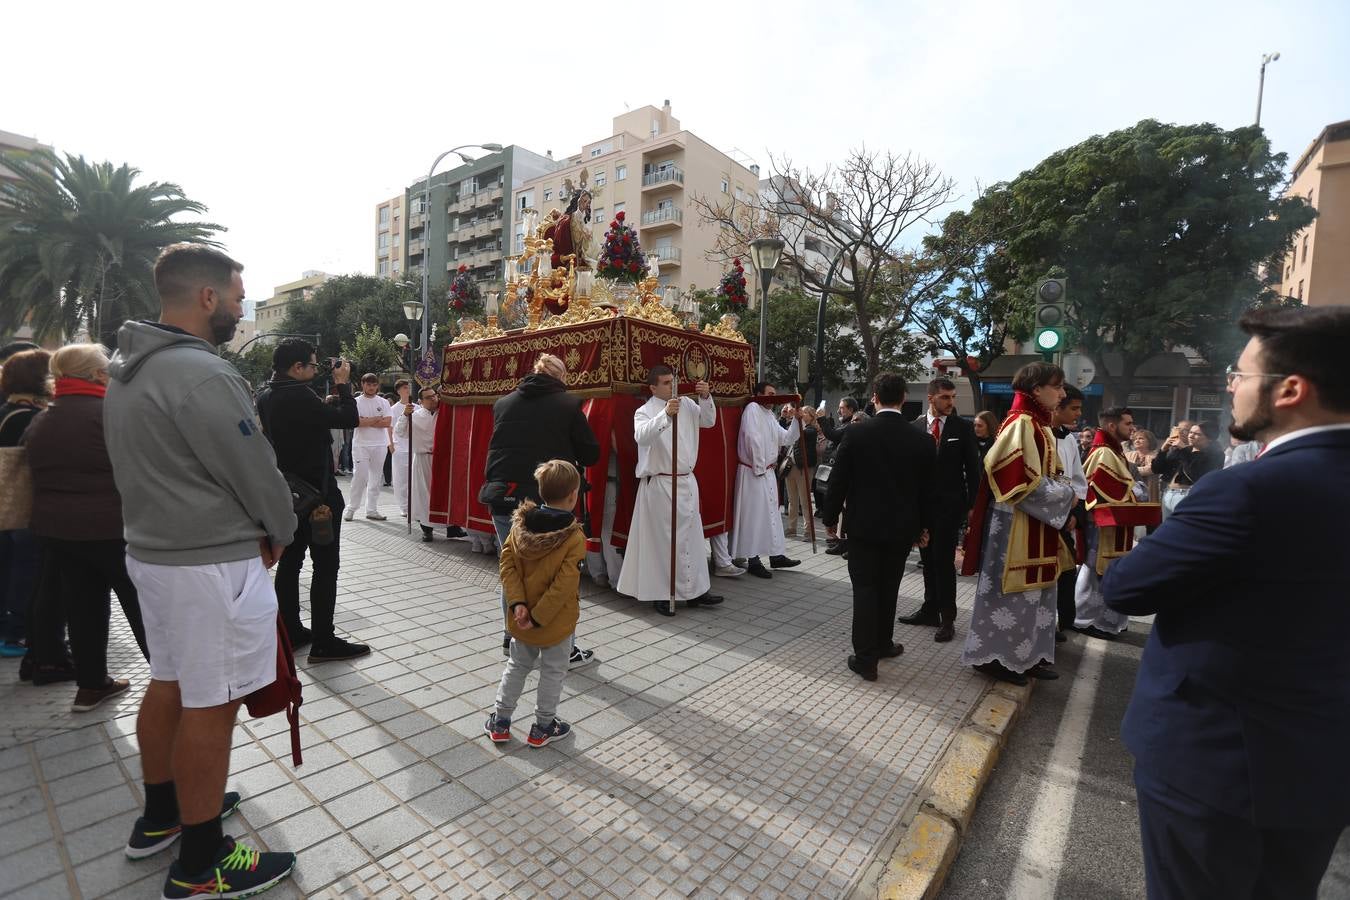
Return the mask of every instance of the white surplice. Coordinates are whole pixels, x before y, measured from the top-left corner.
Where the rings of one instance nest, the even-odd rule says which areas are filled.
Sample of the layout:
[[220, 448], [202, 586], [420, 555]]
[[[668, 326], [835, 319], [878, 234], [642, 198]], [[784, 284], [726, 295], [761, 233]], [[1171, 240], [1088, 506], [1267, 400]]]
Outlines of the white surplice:
[[679, 464], [672, 462], [672, 421], [665, 411], [666, 402], [654, 397], [637, 410], [633, 418], [638, 457], [637, 468], [638, 490], [624, 559], [616, 589], [619, 593], [645, 601], [667, 601], [670, 596], [670, 567], [672, 480], [678, 481], [675, 590], [676, 600], [689, 600], [708, 592], [710, 584], [700, 512], [698, 486], [693, 474], [699, 447], [699, 429], [716, 426], [716, 410], [712, 399], [681, 398], [680, 414], [676, 419], [679, 435]]
[[[435, 414], [429, 412], [419, 404], [413, 412], [411, 427], [411, 450], [413, 454], [411, 511], [413, 522], [425, 525], [431, 525], [429, 517], [429, 503], [435, 424]], [[408, 416], [399, 414], [394, 423], [395, 435], [407, 439], [409, 427]]]
[[776, 469], [780, 449], [791, 445], [799, 439], [799, 425], [795, 418], [786, 430], [779, 423], [778, 418], [767, 406], [752, 402], [743, 410], [738, 439], [738, 460], [733, 522], [730, 541], [731, 557], [745, 559], [764, 555], [775, 556], [785, 555], [786, 547], [783, 525], [779, 513]]

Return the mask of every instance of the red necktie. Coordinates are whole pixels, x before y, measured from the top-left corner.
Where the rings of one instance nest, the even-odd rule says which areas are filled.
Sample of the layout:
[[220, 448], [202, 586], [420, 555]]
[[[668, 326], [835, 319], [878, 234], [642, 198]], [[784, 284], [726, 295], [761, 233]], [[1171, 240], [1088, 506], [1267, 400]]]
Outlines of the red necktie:
[[936, 417], [932, 420], [932, 427], [931, 432], [936, 446], [940, 446], [941, 419]]

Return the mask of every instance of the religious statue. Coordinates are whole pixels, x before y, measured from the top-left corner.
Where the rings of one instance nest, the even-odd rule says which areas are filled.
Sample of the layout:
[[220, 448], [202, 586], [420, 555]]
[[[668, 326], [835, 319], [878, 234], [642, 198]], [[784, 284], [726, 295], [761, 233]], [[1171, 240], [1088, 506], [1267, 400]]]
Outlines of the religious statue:
[[549, 215], [550, 224], [546, 224], [541, 237], [553, 240], [552, 266], [566, 270], [565, 257], [575, 255], [575, 268], [592, 268], [594, 263], [592, 251], [591, 211], [592, 193], [588, 183], [588, 171], [583, 168], [579, 174], [580, 185], [575, 187], [570, 178], [563, 179], [564, 188], [570, 196], [569, 204], [565, 212], [555, 220]]

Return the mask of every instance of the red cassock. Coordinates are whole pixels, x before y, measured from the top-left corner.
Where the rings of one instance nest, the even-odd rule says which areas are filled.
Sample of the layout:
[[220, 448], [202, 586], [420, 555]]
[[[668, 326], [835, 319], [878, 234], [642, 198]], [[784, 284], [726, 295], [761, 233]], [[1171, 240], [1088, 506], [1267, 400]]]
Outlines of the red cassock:
[[430, 518], [437, 524], [456, 524], [490, 534], [493, 530], [490, 513], [477, 499], [485, 475], [487, 451], [493, 428], [492, 403], [514, 389], [542, 352], [559, 356], [568, 367], [568, 390], [584, 398], [583, 410], [601, 448], [600, 459], [584, 473], [592, 489], [583, 500], [591, 536], [587, 549], [598, 551], [611, 456], [617, 456], [618, 487], [613, 544], [625, 546], [637, 492], [636, 470], [637, 449], [633, 434], [633, 413], [651, 395], [644, 381], [652, 365], [670, 365], [681, 375], [680, 393], [691, 393], [695, 380], [708, 380], [717, 408], [717, 427], [700, 430], [699, 458], [694, 473], [699, 483], [701, 516], [707, 538], [727, 532], [732, 516], [740, 415], [754, 382], [753, 354], [748, 344], [632, 318], [614, 318], [530, 332], [513, 332], [503, 337], [445, 347], [431, 486]]

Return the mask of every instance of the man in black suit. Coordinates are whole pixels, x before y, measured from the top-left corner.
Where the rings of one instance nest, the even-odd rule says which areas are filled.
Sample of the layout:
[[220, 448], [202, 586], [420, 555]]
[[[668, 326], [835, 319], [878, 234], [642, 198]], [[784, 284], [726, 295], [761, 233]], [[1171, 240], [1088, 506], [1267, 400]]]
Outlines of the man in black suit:
[[898, 374], [879, 374], [874, 384], [873, 401], [879, 413], [874, 418], [848, 426], [837, 449], [822, 516], [825, 525], [834, 527], [845, 504], [848, 509], [849, 548], [848, 567], [853, 593], [852, 641], [855, 654], [848, 657], [848, 667], [867, 681], [876, 681], [878, 659], [899, 657], [904, 647], [893, 642], [896, 603], [905, 560], [913, 544], [926, 545], [933, 521], [935, 454], [930, 440], [913, 428], [900, 413], [907, 385]]
[[1153, 900], [1177, 898], [1314, 898], [1342, 830], [1350, 823], [1350, 782], [1345, 773], [1350, 737], [1350, 601], [1350, 554], [1346, 554], [1345, 511], [1350, 505], [1350, 375], [1343, 358], [1350, 339], [1350, 307], [1327, 306], [1249, 311], [1239, 323], [1251, 340], [1228, 375], [1235, 437], [1265, 442], [1263, 454], [1250, 464], [1209, 472], [1158, 529], [1108, 568], [1101, 584], [1107, 607], [1131, 615], [1156, 614], [1122, 728], [1123, 743], [1133, 755], [1148, 895]]
[[955, 414], [956, 385], [950, 380], [940, 376], [928, 384], [928, 412], [913, 422], [926, 435], [936, 456], [934, 522], [928, 545], [920, 550], [924, 579], [924, 602], [916, 613], [898, 619], [904, 624], [939, 626], [934, 641], [947, 642], [953, 640], [956, 611], [956, 581], [955, 554], [961, 527], [973, 505], [983, 471], [973, 425]]

